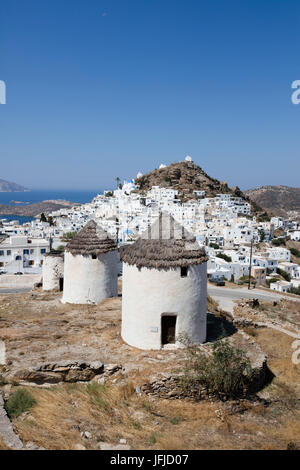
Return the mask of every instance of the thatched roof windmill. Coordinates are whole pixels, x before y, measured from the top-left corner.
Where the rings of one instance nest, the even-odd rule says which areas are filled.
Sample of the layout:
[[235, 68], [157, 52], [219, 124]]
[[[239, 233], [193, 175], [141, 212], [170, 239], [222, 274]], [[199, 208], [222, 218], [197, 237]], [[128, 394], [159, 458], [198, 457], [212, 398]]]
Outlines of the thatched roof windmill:
[[104, 298], [112, 297], [117, 295], [117, 280], [119, 256], [116, 243], [94, 220], [90, 220], [85, 226], [66, 246], [65, 255], [64, 284], [63, 303], [69, 303], [84, 304], [88, 303], [99, 304]]
[[179, 344], [176, 337], [185, 332], [193, 343], [202, 343], [206, 337], [206, 317], [207, 257], [204, 250], [199, 246], [194, 237], [169, 214], [161, 213], [157, 221], [143, 233], [141, 237], [133, 244], [121, 249], [121, 256], [123, 263], [122, 334], [123, 339], [129, 344], [144, 349], [159, 349], [169, 343]]

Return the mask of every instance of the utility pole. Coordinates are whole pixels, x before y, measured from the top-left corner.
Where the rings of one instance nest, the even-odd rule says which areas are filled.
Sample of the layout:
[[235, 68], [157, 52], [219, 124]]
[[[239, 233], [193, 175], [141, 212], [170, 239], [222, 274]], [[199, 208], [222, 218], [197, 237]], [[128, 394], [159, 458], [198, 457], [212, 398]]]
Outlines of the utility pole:
[[253, 242], [253, 238], [252, 237], [251, 242], [250, 255], [249, 272], [248, 289], [249, 291], [251, 287], [251, 275], [252, 259]]

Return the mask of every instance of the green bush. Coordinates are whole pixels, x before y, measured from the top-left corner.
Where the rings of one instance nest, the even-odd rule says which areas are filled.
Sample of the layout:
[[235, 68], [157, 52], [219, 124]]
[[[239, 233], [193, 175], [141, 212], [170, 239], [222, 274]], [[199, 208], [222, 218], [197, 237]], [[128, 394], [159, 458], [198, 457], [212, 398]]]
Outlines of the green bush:
[[233, 259], [229, 256], [225, 254], [220, 253], [216, 255], [218, 257], [223, 259], [228, 262], [231, 262], [232, 260]]
[[277, 268], [277, 273], [281, 275], [285, 280], [289, 282], [291, 279], [290, 275], [283, 270], [279, 268]]
[[231, 345], [227, 339], [221, 339], [214, 343], [211, 355], [207, 356], [198, 346], [188, 346], [188, 357], [181, 385], [185, 391], [193, 389], [200, 389], [204, 387], [208, 393], [214, 395], [223, 400], [245, 396], [247, 389], [246, 387], [253, 374], [250, 362], [245, 353], [241, 350]]
[[215, 243], [212, 242], [208, 245], [211, 247], [215, 249], [219, 249], [219, 245]]
[[289, 290], [289, 292], [293, 294], [300, 295], [300, 287], [291, 287]]
[[36, 403], [36, 401], [32, 395], [28, 390], [21, 388], [14, 392], [5, 403], [5, 409], [9, 417], [17, 417], [26, 411], [30, 410]]
[[272, 239], [272, 245], [277, 246], [285, 246], [286, 244], [285, 240], [282, 238], [276, 238]]
[[292, 247], [291, 249], [290, 247], [290, 250], [291, 254], [295, 256], [296, 257], [300, 258], [300, 251], [297, 249]]

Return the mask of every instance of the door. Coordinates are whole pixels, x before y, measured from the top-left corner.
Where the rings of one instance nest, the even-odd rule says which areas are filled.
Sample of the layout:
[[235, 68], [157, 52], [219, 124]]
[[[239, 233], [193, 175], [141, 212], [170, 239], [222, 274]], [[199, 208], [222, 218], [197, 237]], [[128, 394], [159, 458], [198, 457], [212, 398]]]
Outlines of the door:
[[174, 344], [175, 342], [176, 330], [176, 319], [177, 317], [175, 315], [169, 316], [166, 315], [162, 316], [162, 345], [169, 344]]
[[59, 280], [59, 290], [62, 291], [63, 291], [63, 284], [64, 280], [65, 279], [61, 278]]

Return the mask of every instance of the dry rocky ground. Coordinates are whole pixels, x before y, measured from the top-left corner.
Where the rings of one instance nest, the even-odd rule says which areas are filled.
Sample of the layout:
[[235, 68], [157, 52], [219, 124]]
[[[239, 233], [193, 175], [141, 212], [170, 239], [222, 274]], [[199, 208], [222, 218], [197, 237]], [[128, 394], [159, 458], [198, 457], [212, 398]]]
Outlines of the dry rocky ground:
[[[292, 363], [291, 359], [293, 338], [280, 331], [246, 325], [246, 332], [268, 356], [269, 377], [267, 385], [253, 399], [223, 402], [207, 399], [196, 403], [188, 399], [167, 399], [142, 393], [142, 386], [154, 377], [165, 377], [182, 371], [186, 360], [184, 350], [140, 351], [125, 344], [120, 337], [121, 317], [121, 297], [106, 300], [98, 306], [61, 305], [59, 293], [44, 293], [37, 290], [27, 294], [0, 295], [0, 337], [6, 343], [7, 365], [2, 367], [2, 374], [9, 379], [2, 387], [5, 398], [21, 386], [30, 391], [36, 400], [36, 405], [29, 411], [12, 420], [15, 428], [26, 448], [65, 449], [103, 449], [110, 447], [141, 449], [273, 449], [300, 448], [300, 366]], [[69, 374], [68, 364], [97, 364], [99, 373], [88, 382], [67, 382], [37, 385], [33, 383], [24, 384], [16, 372], [35, 369], [42, 364], [57, 368], [57, 373]], [[281, 310], [269, 310], [272, 315], [286, 314], [284, 320], [291, 325], [299, 322], [299, 311], [286, 312], [292, 305], [282, 304]], [[267, 316], [270, 306], [265, 305], [258, 314], [249, 306], [242, 307], [250, 317]], [[220, 325], [213, 322], [210, 316], [209, 333], [212, 339]], [[79, 374], [86, 370], [82, 367], [74, 368], [72, 374]], [[217, 310], [214, 302], [209, 302], [209, 310]], [[0, 439], [0, 449], [8, 446]]]

